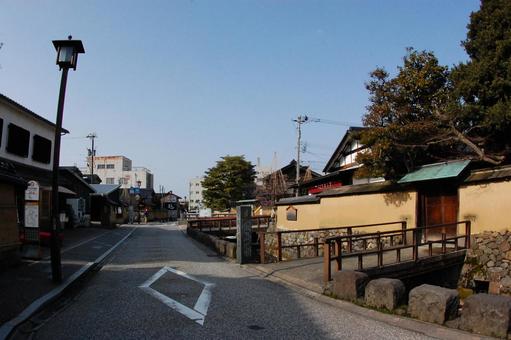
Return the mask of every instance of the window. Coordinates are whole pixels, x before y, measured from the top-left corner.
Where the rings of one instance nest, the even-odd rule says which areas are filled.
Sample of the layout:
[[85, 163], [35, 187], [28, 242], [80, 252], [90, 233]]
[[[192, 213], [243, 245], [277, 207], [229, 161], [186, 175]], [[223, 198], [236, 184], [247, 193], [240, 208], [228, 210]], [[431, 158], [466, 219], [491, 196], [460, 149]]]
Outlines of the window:
[[30, 133], [29, 131], [11, 123], [8, 127], [8, 135], [7, 146], [6, 150], [10, 153], [23, 157], [28, 157], [29, 149]]
[[97, 167], [97, 169], [105, 169], [105, 164], [98, 164]]
[[106, 167], [108, 169], [114, 169], [114, 164], [107, 164]]
[[106, 184], [115, 184], [115, 178], [106, 178]]
[[52, 144], [51, 140], [45, 138], [38, 135], [33, 135], [33, 148], [32, 159], [38, 162], [49, 164], [51, 159], [52, 149]]

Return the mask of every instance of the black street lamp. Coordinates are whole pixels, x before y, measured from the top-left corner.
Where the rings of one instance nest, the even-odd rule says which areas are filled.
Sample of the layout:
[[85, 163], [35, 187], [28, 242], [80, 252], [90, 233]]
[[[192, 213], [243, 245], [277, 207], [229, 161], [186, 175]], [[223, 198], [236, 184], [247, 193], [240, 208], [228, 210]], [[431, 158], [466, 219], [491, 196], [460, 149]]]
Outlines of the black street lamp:
[[64, 103], [68, 71], [71, 68], [76, 69], [78, 54], [85, 52], [82, 42], [79, 40], [72, 40], [72, 36], [68, 36], [68, 40], [54, 40], [53, 44], [57, 52], [57, 58], [56, 63], [62, 72], [56, 122], [54, 143], [53, 160], [52, 193], [52, 212], [51, 219], [52, 223], [51, 236], [51, 257], [52, 277], [53, 281], [58, 283], [62, 281], [62, 276], [61, 259], [59, 235], [61, 230], [60, 225], [58, 187], [59, 161]]

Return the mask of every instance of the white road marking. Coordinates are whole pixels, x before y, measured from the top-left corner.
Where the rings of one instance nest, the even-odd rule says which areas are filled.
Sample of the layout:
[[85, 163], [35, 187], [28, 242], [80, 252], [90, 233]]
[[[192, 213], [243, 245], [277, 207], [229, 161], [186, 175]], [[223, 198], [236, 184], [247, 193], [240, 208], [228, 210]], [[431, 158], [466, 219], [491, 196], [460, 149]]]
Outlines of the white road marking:
[[[212, 294], [213, 283], [202, 281], [193, 276], [170, 267], [164, 267], [153, 275], [145, 282], [141, 285], [139, 287], [147, 293], [159, 300], [172, 309], [180, 313], [199, 324], [202, 326], [204, 323], [208, 308], [211, 300]], [[170, 272], [204, 285], [204, 287], [193, 309], [186, 306], [155, 290], [149, 287], [167, 272]]]

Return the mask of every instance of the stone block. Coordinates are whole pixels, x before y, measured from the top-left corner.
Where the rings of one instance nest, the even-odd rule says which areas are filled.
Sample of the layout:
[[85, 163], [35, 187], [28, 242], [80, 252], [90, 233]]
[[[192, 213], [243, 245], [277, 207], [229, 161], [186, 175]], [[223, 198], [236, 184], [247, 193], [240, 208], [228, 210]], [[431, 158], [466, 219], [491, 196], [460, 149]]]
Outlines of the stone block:
[[222, 239], [217, 239], [215, 242], [215, 248], [217, 252], [221, 255], [225, 255], [226, 253], [226, 247], [227, 241], [221, 240]]
[[459, 298], [457, 290], [451, 289], [425, 284], [423, 284], [411, 290], [409, 294], [408, 309], [409, 314], [413, 317], [423, 321], [441, 324], [456, 317], [459, 304]]
[[212, 248], [216, 249], [216, 241], [219, 239], [213, 235], [205, 234], [205, 241], [204, 243]]
[[365, 303], [369, 306], [379, 308], [385, 308], [391, 311], [398, 307], [403, 302], [406, 291], [404, 284], [399, 279], [381, 278], [370, 281], [365, 288]]
[[196, 234], [196, 233], [195, 229], [188, 227], [187, 228], [187, 233], [190, 237], [195, 238]]
[[477, 294], [467, 298], [464, 303], [461, 315], [460, 329], [485, 335], [505, 338], [510, 329], [511, 307], [511, 297], [505, 296], [485, 294]]
[[226, 256], [233, 259], [236, 259], [236, 244], [232, 242], [228, 242], [226, 246]]
[[368, 281], [368, 277], [367, 274], [360, 272], [348, 270], [344, 270], [336, 272], [332, 275], [333, 280], [332, 291], [338, 298], [345, 300], [353, 301], [360, 297], [364, 296], [365, 287]]

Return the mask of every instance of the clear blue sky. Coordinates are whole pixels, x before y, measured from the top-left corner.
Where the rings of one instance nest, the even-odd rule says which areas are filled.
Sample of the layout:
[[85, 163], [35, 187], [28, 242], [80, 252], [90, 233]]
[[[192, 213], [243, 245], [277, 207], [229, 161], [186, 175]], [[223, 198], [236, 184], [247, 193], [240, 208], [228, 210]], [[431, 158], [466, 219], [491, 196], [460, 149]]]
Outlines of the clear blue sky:
[[[70, 34], [84, 42], [86, 54], [80, 56], [77, 72], [70, 72], [66, 100], [64, 126], [72, 133], [63, 139], [62, 164], [84, 166], [89, 141], [83, 137], [94, 130], [98, 134], [97, 147], [99, 155], [122, 154], [132, 159], [135, 165], [146, 166], [153, 171], [156, 183], [183, 196], [187, 194], [187, 179], [202, 174], [222, 156], [243, 154], [255, 164], [257, 157], [269, 165], [275, 151], [282, 166], [295, 157], [295, 129], [291, 119], [303, 113], [320, 118], [359, 124], [368, 102], [368, 94], [364, 86], [370, 71], [379, 65], [394, 73], [408, 46], [435, 51], [442, 64], [453, 65], [468, 58], [459, 43], [465, 38], [470, 12], [479, 9], [479, 0], [302, 1], [275, 0], [271, 1], [172, 0], [156, 1], [50, 1], [0, 0], [0, 40], [4, 45], [0, 52], [0, 92], [50, 120], [55, 120], [60, 73], [55, 64], [55, 53], [50, 40], [64, 39]], [[309, 152], [303, 156], [317, 171], [321, 169], [344, 133], [346, 127], [312, 123], [304, 126], [303, 137]]]

